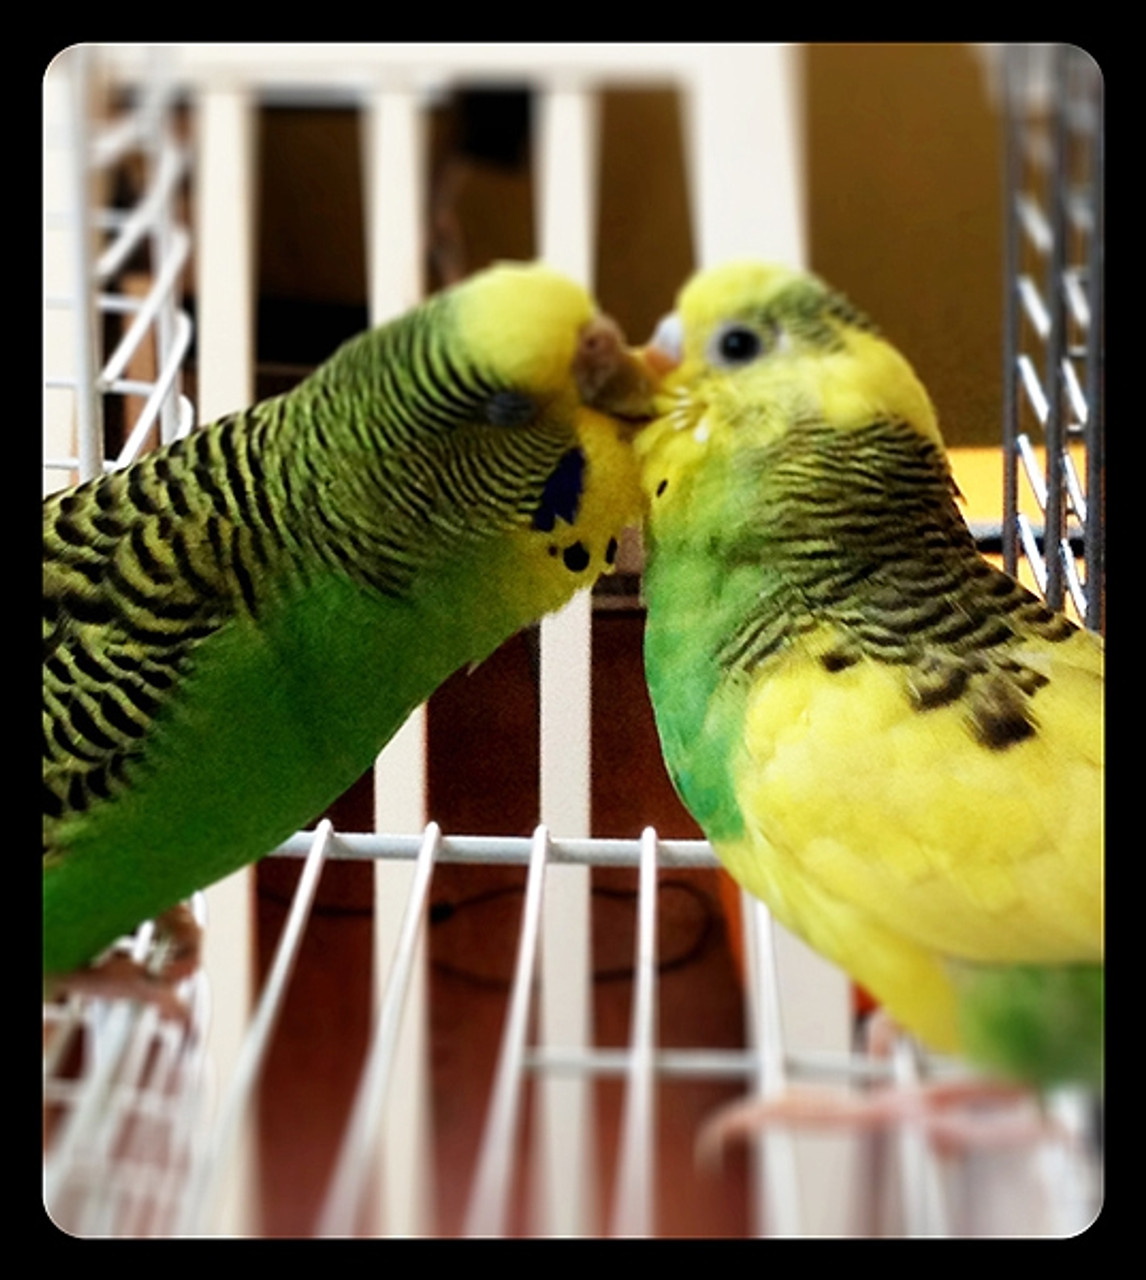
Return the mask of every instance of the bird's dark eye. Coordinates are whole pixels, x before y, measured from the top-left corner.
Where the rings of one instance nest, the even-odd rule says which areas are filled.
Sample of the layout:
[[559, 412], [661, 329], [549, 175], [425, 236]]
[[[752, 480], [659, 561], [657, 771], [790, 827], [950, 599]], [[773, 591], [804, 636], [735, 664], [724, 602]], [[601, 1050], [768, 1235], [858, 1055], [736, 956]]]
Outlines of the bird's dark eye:
[[716, 335], [712, 351], [714, 362], [724, 367], [741, 365], [752, 362], [764, 352], [765, 345], [761, 336], [756, 330], [741, 324], [734, 324], [726, 328]]
[[538, 409], [536, 402], [525, 394], [511, 390], [501, 390], [494, 393], [485, 404], [485, 419], [490, 425], [500, 427], [515, 427], [522, 426], [529, 422], [536, 416]]

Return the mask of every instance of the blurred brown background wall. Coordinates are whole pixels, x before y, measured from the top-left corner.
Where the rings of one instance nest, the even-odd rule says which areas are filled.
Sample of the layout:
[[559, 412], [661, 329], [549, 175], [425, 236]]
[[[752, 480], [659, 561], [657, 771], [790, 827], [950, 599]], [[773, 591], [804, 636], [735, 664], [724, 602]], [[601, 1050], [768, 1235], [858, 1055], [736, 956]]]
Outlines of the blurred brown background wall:
[[[811, 44], [801, 50], [811, 265], [852, 296], [910, 356], [932, 392], [951, 443], [995, 443], [999, 437], [1001, 297], [1001, 133], [979, 57], [963, 44]], [[270, 365], [311, 355], [297, 331], [302, 303], [310, 304], [317, 343], [338, 327], [329, 317], [344, 309], [349, 332], [363, 321], [365, 275], [357, 119], [349, 110], [267, 109], [262, 113], [259, 270], [268, 328], [259, 347]], [[678, 95], [672, 88], [631, 90], [617, 87], [604, 94], [601, 109], [597, 288], [602, 301], [635, 340], [645, 337], [693, 266]], [[468, 272], [496, 257], [529, 257], [534, 253], [528, 117], [507, 93], [500, 104], [461, 95], [434, 109], [428, 214], [439, 236], [439, 257]], [[434, 258], [427, 265], [427, 283], [438, 283]], [[276, 309], [291, 320], [276, 327]]]

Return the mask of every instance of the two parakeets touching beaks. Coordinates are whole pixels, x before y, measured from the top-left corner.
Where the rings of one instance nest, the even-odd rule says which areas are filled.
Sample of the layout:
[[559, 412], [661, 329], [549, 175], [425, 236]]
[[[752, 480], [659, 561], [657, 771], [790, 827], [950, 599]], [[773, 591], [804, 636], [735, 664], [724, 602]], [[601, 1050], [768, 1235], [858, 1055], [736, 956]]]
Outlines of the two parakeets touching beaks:
[[676, 314], [658, 329], [648, 359], [667, 375], [658, 403], [661, 416], [636, 439], [646, 499], [646, 669], [663, 752], [676, 787], [732, 875], [792, 930], [855, 978], [904, 1026], [937, 1050], [959, 1053], [1030, 1084], [1097, 1080], [1101, 1073], [1103, 946], [1103, 644], [981, 557], [963, 519], [931, 401], [906, 361], [847, 299], [810, 274], [748, 261], [702, 272], [683, 288]]
[[813, 276], [751, 262], [700, 273], [639, 360], [580, 287], [542, 266], [496, 266], [346, 345], [295, 390], [218, 421], [128, 467], [44, 501], [44, 971], [74, 970], [138, 923], [272, 848], [350, 785], [410, 712], [444, 679], [609, 570], [621, 528], [645, 514], [646, 671], [663, 750], [673, 782], [732, 874], [787, 926], [852, 975], [922, 1041], [1040, 1085], [1100, 1076], [1102, 1039], [1103, 645], [1071, 622], [980, 556], [959, 511], [933, 405], [908, 364], [853, 305]]
[[649, 415], [650, 378], [582, 287], [544, 266], [503, 264], [473, 276], [391, 323], [349, 341], [298, 388], [209, 425], [123, 469], [47, 498], [44, 504], [44, 969], [57, 974], [85, 964], [119, 936], [225, 874], [263, 855], [317, 814], [355, 780], [408, 715], [454, 670], [480, 661], [513, 632], [561, 605], [611, 567], [622, 527], [639, 519], [641, 490], [631, 443], [635, 420]]

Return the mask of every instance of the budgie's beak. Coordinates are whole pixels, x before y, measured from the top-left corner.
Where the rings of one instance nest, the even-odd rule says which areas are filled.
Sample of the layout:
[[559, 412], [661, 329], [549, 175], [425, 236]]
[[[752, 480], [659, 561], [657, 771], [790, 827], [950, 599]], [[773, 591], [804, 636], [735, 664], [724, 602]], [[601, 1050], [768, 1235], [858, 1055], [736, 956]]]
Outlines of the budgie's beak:
[[582, 328], [573, 364], [573, 374], [581, 397], [586, 405], [614, 417], [643, 423], [653, 416], [653, 397], [658, 389], [659, 375], [634, 351], [628, 347], [621, 327], [608, 316], [600, 314]]
[[643, 350], [643, 359], [658, 378], [663, 378], [679, 366], [683, 357], [683, 326], [679, 316], [676, 312], [668, 314], [661, 319], [649, 343]]

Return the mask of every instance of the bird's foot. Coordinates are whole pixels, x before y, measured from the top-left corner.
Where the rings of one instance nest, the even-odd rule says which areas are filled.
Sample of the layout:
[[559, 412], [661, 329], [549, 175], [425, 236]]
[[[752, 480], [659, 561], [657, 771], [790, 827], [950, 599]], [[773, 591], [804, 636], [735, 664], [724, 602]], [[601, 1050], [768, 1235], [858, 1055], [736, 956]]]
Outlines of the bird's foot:
[[200, 966], [202, 955], [202, 930], [189, 904], [180, 903], [156, 917], [152, 951], [153, 956], [152, 967], [165, 980], [175, 984], [187, 978]]
[[187, 1020], [188, 1009], [177, 988], [198, 968], [201, 958], [202, 931], [188, 904], [179, 904], [156, 918], [149, 956], [141, 962], [122, 950], [115, 950], [91, 966], [67, 974], [53, 975], [45, 981], [45, 999], [52, 1000], [74, 995], [100, 999], [121, 999], [141, 1002], [154, 1006], [162, 1017], [179, 1021]]
[[774, 1097], [745, 1099], [721, 1109], [701, 1130], [697, 1143], [698, 1161], [707, 1166], [717, 1165], [726, 1144], [753, 1136], [774, 1125], [816, 1130], [871, 1131], [898, 1125], [915, 1125], [933, 1142], [938, 1153], [950, 1156], [978, 1149], [1027, 1145], [1055, 1135], [1058, 1126], [1043, 1114], [1034, 1095], [1023, 1087], [1000, 1081], [973, 1079], [906, 1086], [883, 1086], [860, 1092], [832, 1086], [792, 1086]]

